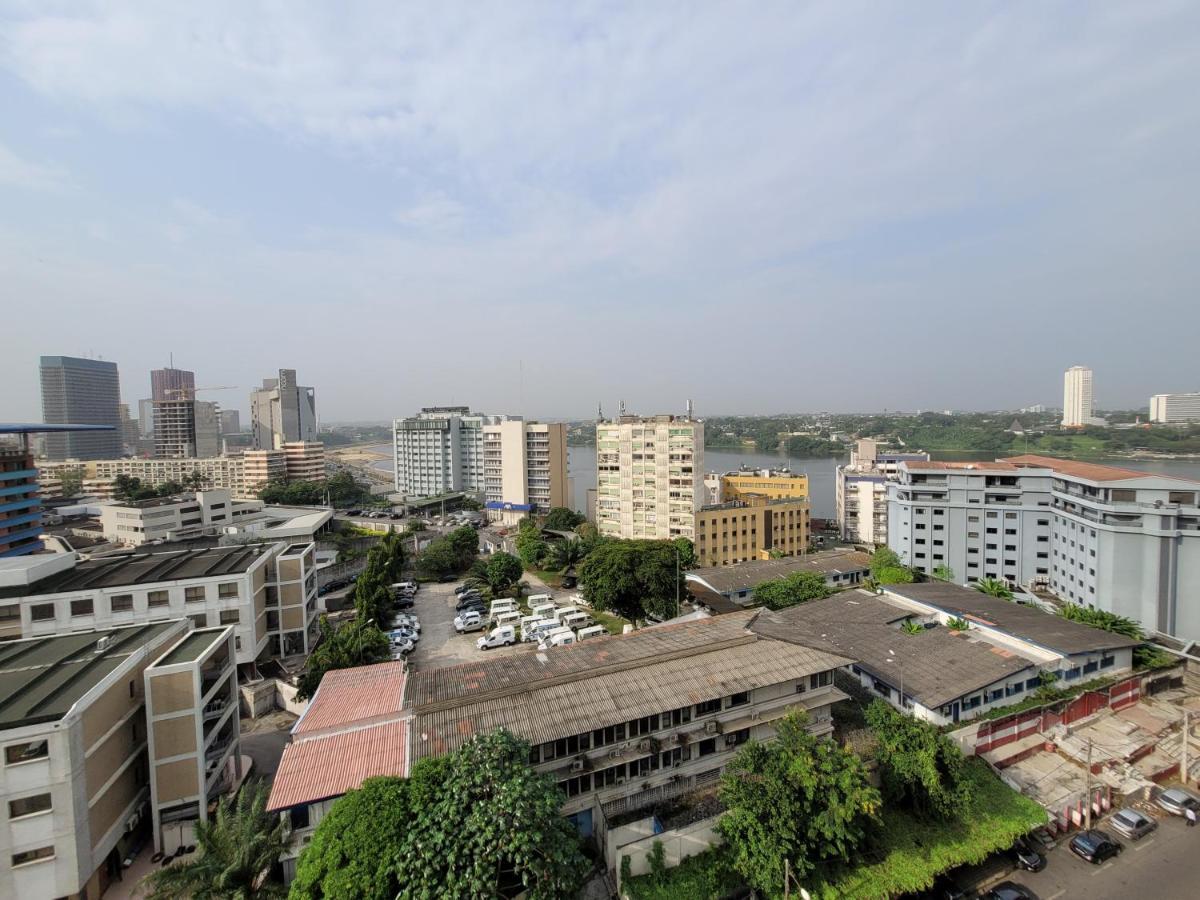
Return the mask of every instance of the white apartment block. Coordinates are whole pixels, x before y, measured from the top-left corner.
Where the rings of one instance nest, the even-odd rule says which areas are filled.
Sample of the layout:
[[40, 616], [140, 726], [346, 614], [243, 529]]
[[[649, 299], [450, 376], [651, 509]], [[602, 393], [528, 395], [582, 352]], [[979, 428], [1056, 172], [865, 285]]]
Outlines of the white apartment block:
[[597, 496], [596, 523], [600, 534], [611, 537], [649, 539], [695, 538], [695, 512], [706, 503], [707, 490], [704, 483], [704, 425], [701, 420], [670, 415], [646, 417], [623, 415], [612, 421], [600, 421], [596, 427], [597, 467]]
[[1181, 393], [1153, 395], [1150, 399], [1150, 420], [1155, 423], [1168, 424], [1182, 423], [1200, 420], [1200, 392], [1195, 393]]
[[215, 489], [182, 496], [125, 503], [106, 504], [99, 507], [100, 528], [105, 539], [133, 547], [156, 542], [166, 542], [219, 533], [245, 518], [259, 516], [262, 507], [259, 502], [235, 503], [229, 490]]
[[525, 421], [519, 418], [512, 418], [483, 426], [484, 498], [489, 521], [511, 524], [528, 515], [545, 516], [552, 508], [569, 506], [568, 485], [567, 427], [563, 424], [549, 424]]
[[1200, 593], [1200, 482], [1121, 468], [1025, 454], [992, 463], [906, 465], [903, 479], [889, 490], [889, 545], [910, 565], [929, 573], [943, 563], [953, 570], [955, 580], [965, 584], [983, 577], [999, 577], [1013, 584], [1042, 586], [1065, 600], [1131, 618], [1149, 633], [1162, 633], [1185, 641], [1200, 640], [1200, 607], [1191, 600]]
[[467, 407], [424, 407], [417, 416], [393, 420], [393, 440], [395, 487], [397, 492], [414, 499], [456, 492], [481, 493], [484, 489], [483, 426], [504, 421], [505, 417], [472, 414]]
[[1093, 374], [1091, 369], [1083, 366], [1073, 366], [1064, 373], [1064, 396], [1062, 425], [1070, 427], [1079, 427], [1089, 424], [1094, 417], [1093, 398]]
[[122, 627], [175, 619], [188, 619], [196, 629], [233, 625], [237, 664], [251, 665], [258, 660], [307, 654], [314, 644], [321, 607], [316, 593], [315, 546], [312, 542], [279, 542], [160, 552], [129, 552], [79, 561], [71, 554], [41, 554], [0, 560], [0, 637], [42, 637], [78, 631]]
[[837, 466], [835, 477], [835, 491], [836, 513], [840, 534], [844, 540], [873, 544], [886, 544], [888, 507], [887, 484], [898, 479], [901, 463], [928, 461], [929, 455], [923, 452], [899, 452], [880, 447], [877, 441], [870, 439], [859, 439], [852, 450], [849, 464]]

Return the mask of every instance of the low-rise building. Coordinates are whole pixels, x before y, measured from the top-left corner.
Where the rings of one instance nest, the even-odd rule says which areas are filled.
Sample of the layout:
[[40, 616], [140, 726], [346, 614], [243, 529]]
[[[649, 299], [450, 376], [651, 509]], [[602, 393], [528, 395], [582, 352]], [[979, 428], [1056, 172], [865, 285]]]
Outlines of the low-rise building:
[[289, 544], [283, 542], [160, 552], [128, 552], [79, 561], [71, 554], [45, 554], [0, 561], [0, 623], [10, 635], [28, 637], [50, 636], [85, 629], [102, 629], [187, 617], [196, 629], [229, 625], [234, 627], [235, 654], [238, 664], [308, 653], [316, 638], [320, 603], [316, 594], [315, 545], [310, 542]]
[[807, 500], [809, 496], [809, 483], [807, 475], [803, 473], [793, 473], [788, 469], [768, 469], [729, 471], [720, 476], [721, 501], [725, 502], [744, 499], [750, 496], [761, 496], [773, 499]]
[[324, 444], [317, 441], [296, 441], [284, 443], [281, 447], [284, 459], [284, 475], [288, 481], [325, 481], [326, 475]]
[[857, 585], [870, 575], [870, 556], [863, 552], [847, 549], [836, 549], [808, 554], [802, 558], [778, 559], [750, 561], [730, 566], [701, 567], [688, 570], [685, 574], [686, 580], [743, 606], [752, 606], [754, 589], [762, 583], [800, 572], [814, 572], [823, 575], [829, 587], [840, 589]]
[[[890, 586], [878, 593], [858, 589], [775, 612], [763, 611], [754, 627], [768, 636], [838, 653], [854, 661], [845, 669], [869, 691], [920, 718], [941, 726], [971, 719], [994, 709], [1020, 702], [1044, 684], [1044, 675], [1068, 684], [1130, 671], [1135, 640], [952, 584], [933, 582]], [[922, 626], [922, 632], [911, 634], [904, 629], [909, 622]]]
[[257, 515], [262, 508], [259, 502], [238, 503], [233, 501], [231, 492], [225, 489], [215, 489], [187, 495], [98, 505], [102, 536], [106, 539], [134, 547], [150, 543], [160, 543], [220, 533], [242, 519]]
[[1200, 420], [1200, 392], [1153, 395], [1150, 399], [1150, 421], [1157, 423], [1168, 424], [1183, 423]]
[[701, 507], [695, 514], [693, 540], [697, 562], [707, 566], [734, 565], [748, 560], [767, 559], [773, 556], [793, 556], [805, 554], [809, 540], [809, 502], [807, 497], [770, 499], [766, 495], [743, 494], [741, 499]]
[[100, 632], [88, 631], [0, 643], [0, 792], [6, 805], [0, 821], [0, 896], [14, 898], [70, 897], [97, 900], [122, 870], [122, 859], [143, 841], [149, 829], [150, 769], [143, 675], [153, 661], [185, 637], [188, 622], [177, 619]]

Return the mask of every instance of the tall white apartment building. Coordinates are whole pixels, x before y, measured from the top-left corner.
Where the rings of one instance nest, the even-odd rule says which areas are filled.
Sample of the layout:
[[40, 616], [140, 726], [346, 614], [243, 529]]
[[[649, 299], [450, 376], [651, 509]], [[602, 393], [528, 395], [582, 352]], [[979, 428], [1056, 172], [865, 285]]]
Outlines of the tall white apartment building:
[[1073, 366], [1066, 371], [1064, 377], [1064, 397], [1062, 426], [1077, 427], [1087, 425], [1094, 416], [1093, 397], [1093, 374], [1091, 369], [1083, 366]]
[[472, 414], [467, 407], [427, 407], [416, 416], [393, 420], [394, 471], [396, 492], [412, 498], [430, 497], [453, 492], [482, 492], [484, 488], [483, 426], [503, 421], [507, 417]]
[[552, 508], [569, 506], [567, 464], [567, 425], [529, 422], [519, 418], [512, 418], [483, 426], [484, 500], [489, 520], [511, 525], [527, 515], [545, 516]]
[[1156, 423], [1169, 424], [1200, 420], [1200, 393], [1176, 393], [1155, 395], [1150, 398], [1150, 420]]
[[859, 439], [852, 450], [849, 464], [837, 466], [835, 478], [836, 515], [841, 535], [844, 540], [875, 544], [887, 543], [888, 483], [898, 480], [901, 463], [929, 461], [929, 454], [920, 451], [903, 453], [881, 448], [878, 442], [872, 439]]
[[601, 535], [624, 538], [671, 539], [679, 537], [695, 539], [695, 512], [706, 503], [707, 491], [704, 484], [704, 423], [698, 419], [668, 415], [645, 417], [622, 415], [615, 420], [599, 422], [596, 427], [597, 468], [597, 527]]

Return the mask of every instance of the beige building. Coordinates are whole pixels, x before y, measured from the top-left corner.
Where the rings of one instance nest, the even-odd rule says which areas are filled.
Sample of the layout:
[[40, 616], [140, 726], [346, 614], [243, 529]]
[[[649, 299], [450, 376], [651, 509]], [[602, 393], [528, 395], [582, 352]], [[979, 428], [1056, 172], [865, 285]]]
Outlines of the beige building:
[[528, 515], [545, 516], [552, 508], [569, 506], [566, 430], [565, 424], [546, 424], [514, 418], [483, 425], [483, 456], [484, 498], [489, 521], [513, 524]]
[[122, 870], [122, 860], [147, 834], [151, 789], [143, 675], [150, 663], [185, 637], [187, 622], [178, 619], [101, 632], [89, 631], [0, 643], [0, 792], [5, 806], [0, 821], [0, 896], [11, 898], [98, 898]]
[[807, 499], [789, 499], [769, 500], [763, 496], [750, 494], [744, 499], [703, 507], [695, 513], [694, 544], [697, 562], [701, 566], [731, 565], [751, 560], [802, 555], [807, 551], [809, 538], [809, 507]]
[[899, 479], [902, 464], [908, 462], [917, 463], [929, 461], [929, 454], [921, 451], [894, 451], [882, 446], [874, 439], [860, 439], [852, 449], [849, 464], [837, 466], [835, 477], [835, 495], [836, 513], [840, 534], [844, 540], [860, 542], [870, 545], [887, 543], [888, 535], [888, 484]]
[[728, 472], [720, 477], [721, 501], [726, 502], [745, 499], [749, 495], [765, 497], [769, 499], [809, 500], [809, 482], [806, 474], [795, 474], [786, 469], [781, 470], [763, 469], [759, 470]]
[[324, 481], [326, 477], [324, 447], [323, 443], [314, 441], [285, 442], [282, 447], [285, 465], [285, 476], [288, 480], [309, 481]]
[[596, 524], [601, 535], [622, 538], [670, 539], [695, 536], [695, 511], [705, 503], [706, 493], [703, 480], [704, 424], [698, 419], [668, 415], [646, 417], [623, 415], [614, 420], [601, 422], [596, 425], [597, 468], [597, 497]]
[[236, 659], [233, 629], [227, 626], [192, 631], [144, 671], [149, 765], [154, 849], [168, 853], [194, 843], [194, 823], [208, 820], [210, 800], [233, 789], [242, 781]]
[[290, 544], [280, 542], [161, 552], [129, 552], [77, 562], [73, 554], [43, 554], [0, 560], [0, 623], [11, 636], [36, 637], [186, 618], [197, 628], [233, 625], [236, 662], [248, 665], [260, 660], [308, 653], [317, 635], [317, 619], [322, 610], [316, 593], [315, 544], [307, 541]]

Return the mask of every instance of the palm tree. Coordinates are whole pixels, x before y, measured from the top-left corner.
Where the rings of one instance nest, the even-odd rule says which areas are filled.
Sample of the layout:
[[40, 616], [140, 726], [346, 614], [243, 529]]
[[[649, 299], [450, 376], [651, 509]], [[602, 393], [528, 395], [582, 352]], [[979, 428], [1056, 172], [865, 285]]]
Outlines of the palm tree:
[[149, 900], [189, 897], [195, 900], [217, 900], [222, 897], [243, 900], [285, 897], [287, 892], [283, 886], [269, 880], [271, 871], [287, 846], [282, 819], [266, 811], [268, 793], [265, 783], [255, 782], [244, 785], [235, 798], [223, 797], [218, 803], [216, 814], [206, 822], [197, 822], [195, 826], [196, 853], [192, 858], [171, 864], [149, 875], [143, 882]]
[[587, 553], [582, 540], [565, 540], [554, 542], [551, 546], [551, 561], [554, 568], [560, 571], [565, 571], [577, 563], [583, 560]]
[[1012, 592], [1007, 583], [1001, 580], [992, 578], [984, 578], [979, 580], [974, 583], [975, 589], [987, 595], [1007, 600], [1012, 600], [1013, 596]]

